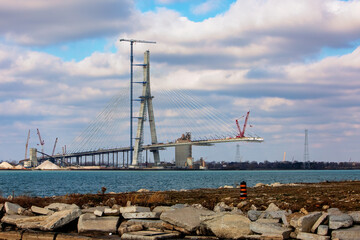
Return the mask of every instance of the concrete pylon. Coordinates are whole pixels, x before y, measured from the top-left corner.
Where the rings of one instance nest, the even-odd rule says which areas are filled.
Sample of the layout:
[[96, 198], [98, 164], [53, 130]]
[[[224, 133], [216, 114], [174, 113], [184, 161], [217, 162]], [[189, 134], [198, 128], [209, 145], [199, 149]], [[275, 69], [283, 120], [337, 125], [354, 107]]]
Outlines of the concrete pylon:
[[[152, 101], [153, 96], [151, 96], [150, 79], [150, 59], [149, 61], [150, 54], [148, 50], [144, 54], [143, 77], [144, 77], [142, 95], [140, 98], [141, 101], [138, 119], [138, 123], [136, 136], [135, 140], [134, 151], [132, 162], [132, 167], [137, 167], [139, 158], [142, 150], [143, 139], [144, 123], [146, 120], [146, 108], [148, 111], [148, 118], [150, 127], [151, 141], [152, 144], [157, 144], [157, 139], [155, 121], [153, 106]], [[155, 164], [158, 165], [160, 161], [159, 150], [155, 149], [156, 150], [150, 150], [153, 152], [154, 160]]]

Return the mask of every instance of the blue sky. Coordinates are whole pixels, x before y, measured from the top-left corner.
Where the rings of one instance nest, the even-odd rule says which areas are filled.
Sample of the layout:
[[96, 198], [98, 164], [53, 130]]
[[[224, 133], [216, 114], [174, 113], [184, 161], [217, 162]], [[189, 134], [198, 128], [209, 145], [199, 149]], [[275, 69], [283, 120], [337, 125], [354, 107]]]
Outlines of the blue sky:
[[[126, 92], [129, 74], [129, 45], [119, 42], [120, 38], [143, 39], [157, 41], [156, 45], [139, 44], [135, 46], [136, 61], [142, 61], [143, 52], [149, 48], [151, 54], [153, 91], [159, 94], [165, 90], [180, 89], [192, 92], [200, 99], [215, 107], [233, 122], [236, 117], [251, 109], [252, 131], [265, 138], [265, 143], [258, 145], [246, 144], [241, 148], [244, 159], [249, 161], [282, 160], [283, 152], [297, 160], [303, 160], [304, 129], [309, 129], [310, 159], [321, 161], [360, 161], [360, 151], [357, 144], [360, 132], [360, 87], [359, 82], [360, 60], [360, 1], [318, 0], [151, 0], [103, 0], [55, 0], [50, 2], [43, 0], [25, 1], [21, 4], [6, 0], [0, 3], [0, 21], [7, 24], [0, 24], [0, 160], [18, 160], [23, 158], [27, 130], [32, 129], [30, 145], [37, 147], [36, 127], [42, 131], [48, 152], [52, 150], [52, 142], [59, 136], [59, 146], [70, 145], [73, 139], [81, 133], [115, 94]], [[236, 145], [227, 144], [194, 151], [195, 158], [202, 156], [210, 160], [233, 160], [236, 153]], [[170, 124], [174, 112], [169, 105], [167, 109], [158, 109], [159, 131], [176, 133], [176, 126], [166, 130], [159, 130]], [[129, 134], [124, 125], [119, 135]], [[164, 154], [165, 160], [171, 160], [172, 153]]]

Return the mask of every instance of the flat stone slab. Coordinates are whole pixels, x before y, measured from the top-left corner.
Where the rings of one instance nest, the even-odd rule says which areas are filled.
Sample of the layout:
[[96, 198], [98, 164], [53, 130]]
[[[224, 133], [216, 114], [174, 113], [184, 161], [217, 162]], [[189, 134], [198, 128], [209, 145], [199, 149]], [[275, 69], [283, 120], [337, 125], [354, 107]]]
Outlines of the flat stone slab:
[[346, 229], [341, 229], [332, 231], [331, 235], [333, 240], [337, 238], [338, 239], [351, 240], [356, 240], [360, 239], [360, 226], [359, 225]]
[[292, 228], [282, 227], [283, 226], [279, 223], [267, 223], [251, 222], [250, 225], [251, 232], [252, 231], [256, 233], [263, 234], [278, 235], [285, 239], [289, 238], [291, 231], [292, 233]]
[[300, 232], [299, 234], [298, 232], [297, 239], [306, 240], [330, 240], [330, 236], [321, 236], [316, 234], [310, 233]]
[[148, 207], [133, 206], [129, 206], [127, 207], [120, 207], [120, 213], [131, 213], [146, 212], [150, 212], [150, 208]]
[[172, 227], [173, 226], [168, 223], [167, 223], [162, 220], [158, 220], [140, 219], [131, 219], [125, 223], [126, 226], [137, 225], [142, 225], [145, 229], [152, 228], [164, 229], [168, 229]]
[[78, 218], [81, 214], [81, 210], [77, 208], [73, 208], [73, 209], [64, 210], [62, 211], [56, 212], [47, 218], [44, 224], [41, 225], [40, 229], [46, 231], [53, 231], [53, 230], [63, 226]]
[[32, 232], [25, 231], [22, 236], [22, 240], [53, 240], [55, 236], [55, 233], [49, 232], [38, 232], [30, 231]]
[[300, 232], [310, 232], [310, 231], [312, 227], [319, 218], [321, 217], [322, 213], [320, 212], [314, 212], [307, 215], [300, 217], [297, 222], [297, 225]]
[[14, 215], [15, 214], [19, 214], [19, 212], [23, 212], [25, 209], [20, 206], [20, 205], [8, 202], [5, 202], [4, 206], [5, 208], [5, 212], [8, 214]]
[[350, 215], [346, 214], [337, 214], [335, 215], [329, 215], [329, 228], [334, 230], [335, 229], [344, 228], [349, 227], [353, 225], [353, 219]]
[[47, 218], [47, 216], [34, 216], [28, 217], [30, 216], [14, 215], [6, 215], [0, 220], [3, 222], [8, 224], [15, 225], [20, 228], [27, 229], [40, 229], [41, 225], [41, 223], [45, 221]]
[[139, 212], [137, 213], [122, 213], [123, 218], [126, 219], [159, 219], [161, 214], [160, 212]]
[[78, 222], [78, 231], [79, 233], [92, 232], [101, 232], [112, 233], [116, 233], [117, 229], [117, 225], [119, 220], [119, 216], [112, 216], [98, 217], [93, 214], [89, 213], [88, 213], [81, 215]]
[[314, 224], [311, 229], [311, 232], [314, 233], [316, 232], [316, 230], [323, 221], [328, 217], [328, 213], [323, 213]]
[[139, 240], [148, 240], [165, 239], [169, 239], [178, 237], [181, 234], [178, 232], [164, 232], [146, 231], [140, 231], [136, 232], [124, 233], [121, 237], [121, 239], [126, 240], [134, 239]]
[[176, 209], [172, 211], [164, 212], [161, 214], [160, 219], [169, 223], [185, 229], [187, 231], [191, 232], [195, 230], [200, 226], [201, 222], [200, 217], [203, 215], [212, 215], [215, 213], [213, 212], [208, 210], [198, 209], [191, 207], [186, 207], [184, 208]]
[[119, 209], [107, 208], [105, 208], [103, 214], [106, 216], [119, 216], [120, 212]]
[[53, 203], [49, 205], [44, 208], [47, 209], [54, 211], [61, 211], [69, 209], [79, 209], [79, 207], [75, 204], [56, 203]]
[[9, 231], [11, 232], [1, 232], [0, 230], [0, 239], [9, 239], [20, 240], [21, 238], [21, 232]]
[[35, 206], [32, 206], [31, 209], [32, 212], [36, 214], [43, 215], [50, 215], [54, 213], [54, 211], [52, 211], [52, 210], [39, 207]]
[[247, 235], [251, 234], [250, 225], [251, 221], [246, 217], [242, 215], [237, 214], [225, 213], [214, 215], [214, 218], [203, 221], [202, 225], [203, 224], [214, 233], [216, 237], [228, 239], [234, 239], [241, 238]]
[[58, 233], [56, 236], [56, 240], [87, 240], [94, 239], [94, 238], [83, 236], [71, 233]]

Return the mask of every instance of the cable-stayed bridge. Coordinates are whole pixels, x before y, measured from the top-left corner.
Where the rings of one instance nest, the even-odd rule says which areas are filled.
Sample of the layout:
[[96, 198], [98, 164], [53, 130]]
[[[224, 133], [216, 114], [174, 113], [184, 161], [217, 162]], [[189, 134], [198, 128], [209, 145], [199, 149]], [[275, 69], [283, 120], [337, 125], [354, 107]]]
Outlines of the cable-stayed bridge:
[[[245, 135], [249, 113], [242, 119], [245, 125], [241, 126], [233, 120], [188, 91], [184, 90], [167, 90], [161, 87], [152, 92], [150, 78], [150, 54], [147, 50], [144, 54], [144, 62], [140, 64], [131, 63], [131, 67], [136, 66], [143, 70], [141, 75], [138, 71], [134, 82], [132, 75], [130, 86], [121, 90], [117, 95], [113, 97], [105, 107], [89, 125], [70, 144], [66, 153], [50, 156], [43, 158], [58, 161], [65, 165], [95, 165], [115, 167], [130, 167], [135, 168], [141, 165], [144, 154], [147, 163], [149, 157], [148, 152], [152, 153], [155, 166], [160, 163], [160, 151], [170, 147], [175, 147], [175, 160], [179, 166], [185, 165], [187, 158], [192, 158], [192, 146], [209, 146], [217, 143], [236, 142], [262, 142], [264, 139], [247, 130]], [[133, 112], [132, 105], [139, 107], [137, 112]], [[132, 136], [132, 132], [136, 132], [136, 136]], [[148, 128], [150, 134], [145, 134]], [[134, 99], [132, 95], [139, 96]], [[136, 84], [134, 88], [131, 84]], [[133, 126], [134, 121], [137, 125]], [[131, 111], [128, 110], [131, 105]], [[129, 91], [131, 96], [129, 99]]]

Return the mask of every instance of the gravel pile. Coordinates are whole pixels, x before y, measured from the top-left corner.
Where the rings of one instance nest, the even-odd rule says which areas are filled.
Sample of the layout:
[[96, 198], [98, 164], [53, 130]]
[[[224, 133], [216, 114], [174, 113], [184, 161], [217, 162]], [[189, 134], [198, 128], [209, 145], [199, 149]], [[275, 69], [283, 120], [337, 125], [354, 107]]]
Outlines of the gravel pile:
[[0, 168], [7, 169], [13, 169], [14, 167], [10, 164], [7, 162], [3, 162], [0, 164]]
[[53, 163], [48, 160], [47, 160], [37, 167], [36, 168], [36, 169], [45, 170], [55, 170], [60, 169], [60, 167]]

